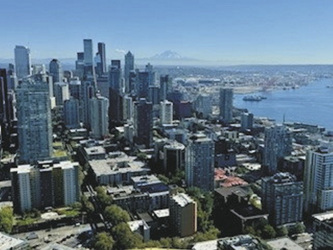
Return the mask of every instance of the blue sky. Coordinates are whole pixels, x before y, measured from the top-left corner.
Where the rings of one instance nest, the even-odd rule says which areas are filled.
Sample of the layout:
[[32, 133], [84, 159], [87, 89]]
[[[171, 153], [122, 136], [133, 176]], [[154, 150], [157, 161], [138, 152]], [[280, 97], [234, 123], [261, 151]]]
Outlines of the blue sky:
[[333, 1], [329, 0], [175, 0], [39, 0], [7, 0], [1, 3], [0, 14], [1, 31], [0, 48], [0, 58], [12, 58], [15, 45], [25, 45], [31, 48], [33, 58], [55, 58], [75, 57], [77, 51], [83, 50], [83, 38], [92, 38], [97, 48], [97, 42], [106, 42], [107, 58], [116, 58], [122, 55], [115, 50], [131, 50], [137, 58], [148, 57], [166, 50], [173, 50], [186, 57], [219, 62], [226, 64], [259, 63], [333, 63]]

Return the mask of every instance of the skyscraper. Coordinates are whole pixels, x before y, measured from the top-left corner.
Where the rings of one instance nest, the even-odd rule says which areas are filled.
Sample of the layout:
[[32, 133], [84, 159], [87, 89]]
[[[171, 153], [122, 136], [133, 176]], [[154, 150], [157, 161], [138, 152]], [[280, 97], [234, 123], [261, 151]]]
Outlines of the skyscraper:
[[172, 83], [170, 78], [169, 75], [161, 75], [160, 78], [160, 100], [162, 101], [167, 99], [167, 97], [168, 93], [172, 91]]
[[51, 113], [50, 104], [49, 87], [47, 83], [42, 81], [42, 75], [34, 75], [24, 80], [18, 87], [16, 92], [17, 108], [18, 128], [19, 150], [19, 158], [20, 162], [31, 163], [41, 160], [49, 159], [52, 155], [52, 132]]
[[291, 135], [286, 128], [282, 125], [276, 125], [271, 127], [265, 128], [265, 136], [264, 143], [265, 145], [264, 150], [263, 163], [267, 170], [268, 174], [272, 175], [276, 173], [278, 169], [278, 164], [282, 159], [282, 158], [291, 154], [292, 148], [292, 139]]
[[96, 66], [97, 70], [97, 74], [100, 75], [101, 75], [107, 72], [106, 58], [106, 54], [105, 43], [99, 42], [98, 45], [98, 54], [100, 61]]
[[149, 72], [136, 70], [135, 87], [135, 92], [138, 98], [148, 98], [149, 81], [150, 75], [149, 77]]
[[232, 111], [233, 109], [233, 89], [227, 88], [221, 88], [220, 91], [220, 106], [219, 104], [220, 110], [220, 117], [222, 120], [222, 121], [226, 123], [230, 123], [232, 121], [233, 115]]
[[81, 102], [82, 104], [81, 109], [82, 107], [81, 119], [83, 122], [86, 128], [90, 129], [90, 118], [89, 103], [91, 98], [95, 97], [95, 91], [96, 91], [94, 83], [91, 81], [83, 81], [81, 84], [81, 91], [82, 97]]
[[63, 74], [62, 67], [60, 61], [56, 59], [52, 59], [49, 65], [49, 74], [53, 77], [53, 81], [54, 83], [58, 82], [62, 82], [63, 78]]
[[18, 46], [18, 44], [15, 48], [14, 53], [15, 51], [15, 58], [16, 74], [19, 80], [26, 76], [31, 75], [31, 66], [30, 49], [24, 46]]
[[103, 96], [97, 95], [97, 96], [91, 99], [90, 100], [90, 117], [91, 133], [93, 138], [100, 139], [105, 137], [108, 133], [109, 122], [108, 115], [109, 100]]
[[122, 122], [123, 118], [123, 92], [121, 74], [121, 65], [120, 60], [112, 60], [111, 63], [111, 67], [109, 73], [109, 112], [110, 126], [114, 127], [114, 125], [119, 123]]
[[248, 129], [252, 129], [253, 125], [253, 114], [251, 113], [242, 113], [241, 118], [241, 128], [243, 131]]
[[166, 100], [161, 102], [160, 103], [160, 120], [161, 124], [172, 124], [173, 118], [173, 103]]
[[202, 134], [196, 134], [189, 138], [188, 144], [186, 148], [185, 155], [185, 176], [186, 182], [189, 187], [197, 187], [207, 191], [213, 190], [214, 186], [214, 142]]
[[83, 40], [84, 46], [84, 75], [89, 76], [94, 76], [93, 58], [93, 44], [92, 39], [85, 39]]
[[303, 205], [303, 182], [296, 181], [296, 177], [287, 172], [283, 173], [278, 173], [271, 177], [266, 177], [262, 179], [262, 192], [263, 206], [265, 210], [269, 213], [269, 218], [271, 222], [275, 225], [280, 225], [302, 221]]
[[333, 152], [329, 152], [328, 148], [319, 148], [315, 151], [308, 151], [306, 156], [306, 160], [304, 174], [304, 187], [305, 199], [304, 204], [305, 212], [310, 214], [314, 212], [320, 212], [329, 210], [333, 209]]
[[79, 100], [74, 98], [75, 97], [71, 97], [69, 100], [65, 100], [64, 105], [63, 113], [64, 115], [64, 122], [66, 127], [70, 129], [77, 128], [80, 126], [80, 122], [79, 105]]
[[129, 50], [128, 52], [125, 56], [125, 68], [124, 72], [125, 86], [125, 92], [128, 93], [130, 92], [130, 82], [129, 84], [130, 73], [133, 69], [134, 71], [134, 56]]
[[134, 115], [133, 119], [134, 131], [134, 140], [136, 144], [140, 145], [144, 145], [148, 148], [149, 148], [151, 143], [152, 143], [152, 130], [153, 126], [152, 109], [152, 104], [151, 102], [147, 102], [145, 98], [142, 98], [138, 101], [134, 102]]

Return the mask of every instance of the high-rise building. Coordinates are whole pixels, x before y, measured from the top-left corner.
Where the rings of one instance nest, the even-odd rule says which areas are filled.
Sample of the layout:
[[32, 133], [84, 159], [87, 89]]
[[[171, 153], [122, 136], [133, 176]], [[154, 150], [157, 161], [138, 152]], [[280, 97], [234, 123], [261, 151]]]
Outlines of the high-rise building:
[[14, 53], [15, 51], [15, 60], [16, 74], [19, 79], [21, 79], [26, 76], [31, 75], [31, 66], [30, 49], [24, 46], [18, 46], [18, 44], [15, 48]]
[[163, 165], [165, 173], [171, 173], [175, 175], [176, 171], [184, 170], [185, 165], [185, 146], [182, 144], [176, 141], [169, 141], [163, 148]]
[[75, 63], [76, 76], [80, 77], [81, 78], [83, 77], [84, 73], [84, 52], [77, 52], [77, 59]]
[[125, 95], [123, 101], [123, 117], [125, 121], [133, 121], [133, 100], [131, 96], [127, 95]]
[[96, 72], [98, 76], [102, 75], [107, 72], [106, 58], [106, 54], [105, 43], [99, 42], [98, 45], [98, 51], [97, 55], [99, 58], [98, 63], [96, 65], [97, 72]]
[[161, 124], [172, 124], [173, 118], [173, 103], [166, 100], [161, 102], [160, 103], [160, 120]]
[[134, 132], [134, 140], [136, 144], [140, 145], [144, 145], [148, 148], [152, 142], [152, 130], [153, 126], [152, 109], [152, 104], [151, 102], [147, 102], [145, 98], [142, 98], [138, 101], [134, 102], [134, 114], [133, 118]]
[[243, 131], [248, 129], [252, 129], [253, 127], [253, 114], [251, 113], [242, 113], [241, 118], [241, 128]]
[[184, 193], [180, 193], [175, 195], [170, 198], [170, 225], [174, 225], [173, 226], [177, 233], [181, 237], [185, 237], [193, 235], [197, 230], [197, 203], [186, 194]]
[[125, 69], [124, 73], [125, 85], [125, 92], [128, 93], [131, 91], [130, 88], [130, 73], [133, 69], [134, 71], [134, 56], [129, 50], [128, 52], [125, 56]]
[[313, 223], [313, 250], [319, 250], [332, 249], [333, 243], [333, 211], [329, 211], [329, 212], [318, 214], [313, 215], [314, 222]]
[[315, 151], [308, 151], [306, 155], [306, 160], [304, 174], [304, 187], [305, 199], [304, 204], [305, 212], [311, 214], [314, 212], [320, 212], [329, 210], [333, 210], [333, 152], [329, 152], [328, 148], [319, 148]]
[[219, 104], [220, 110], [220, 117], [225, 123], [229, 123], [232, 121], [233, 117], [233, 89], [227, 88], [221, 88], [220, 91], [220, 106]]
[[58, 82], [62, 82], [63, 80], [63, 74], [62, 67], [60, 61], [56, 59], [52, 59], [49, 65], [49, 74], [53, 77], [53, 81], [54, 83]]
[[69, 99], [70, 98], [69, 85], [68, 83], [62, 82], [56, 82], [54, 85], [56, 104], [58, 106], [62, 106], [64, 103], [64, 101]]
[[149, 73], [145, 71], [141, 71], [137, 70], [136, 72], [135, 85], [135, 92], [138, 98], [148, 98], [149, 80]]
[[100, 139], [105, 137], [108, 133], [109, 122], [108, 115], [109, 100], [103, 96], [97, 95], [97, 96], [91, 99], [90, 100], [90, 119], [91, 133], [93, 138]]
[[214, 189], [214, 142], [209, 138], [202, 134], [195, 134], [189, 138], [187, 146], [185, 152], [185, 176], [186, 182], [189, 187], [197, 187], [207, 191], [210, 191]]
[[265, 128], [264, 151], [263, 159], [263, 163], [267, 170], [268, 174], [272, 175], [276, 173], [278, 169], [278, 165], [281, 160], [286, 156], [290, 155], [292, 150], [292, 139], [291, 135], [286, 128], [282, 125], [276, 125], [271, 127]]
[[46, 162], [42, 162], [35, 165], [20, 165], [16, 168], [11, 168], [12, 193], [13, 199], [14, 211], [20, 213], [36, 208], [37, 209], [42, 209], [46, 207], [63, 206], [68, 206], [79, 200], [80, 193], [78, 177], [79, 165], [76, 163], [65, 161], [58, 163], [53, 163], [51, 160]]
[[69, 99], [64, 101], [64, 106], [63, 110], [64, 120], [65, 126], [70, 129], [79, 128], [80, 124], [80, 120], [79, 105], [79, 100], [72, 97]]
[[198, 113], [199, 117], [206, 118], [212, 113], [212, 98], [210, 95], [204, 94], [200, 94], [195, 101], [194, 105], [195, 107], [195, 109]]
[[0, 69], [0, 125], [4, 134], [5, 138], [6, 138], [10, 121], [10, 108], [8, 94], [8, 87], [7, 74], [6, 69]]
[[112, 60], [111, 63], [111, 67], [109, 73], [109, 114], [110, 126], [113, 127], [114, 125], [119, 123], [123, 121], [123, 92], [121, 74], [121, 64], [120, 60]]
[[81, 119], [83, 122], [86, 128], [90, 129], [90, 120], [89, 103], [91, 98], [95, 97], [95, 93], [96, 91], [94, 83], [91, 81], [83, 81], [81, 84], [81, 92], [82, 96], [81, 101], [82, 105], [81, 106], [82, 111], [81, 112]]
[[263, 207], [269, 214], [269, 218], [271, 222], [275, 225], [280, 225], [302, 221], [303, 203], [303, 183], [296, 180], [296, 177], [287, 172], [283, 173], [278, 173], [271, 177], [266, 177], [262, 179], [262, 193]]
[[149, 63], [148, 63], [145, 68], [145, 70], [148, 74], [148, 86], [154, 86], [155, 84], [155, 79], [156, 81], [155, 77], [156, 75], [152, 65]]
[[49, 87], [47, 83], [42, 81], [41, 75], [35, 75], [24, 80], [18, 87], [16, 92], [17, 108], [18, 129], [19, 151], [19, 158], [20, 162], [32, 163], [41, 160], [49, 159], [52, 155], [52, 134], [51, 111], [50, 104]]
[[93, 56], [93, 44], [92, 39], [85, 39], [83, 40], [84, 46], [84, 75], [87, 76], [94, 76]]
[[170, 79], [169, 75], [161, 75], [160, 78], [160, 100], [162, 101], [167, 99], [167, 97], [168, 93], [172, 91], [172, 86], [171, 77]]

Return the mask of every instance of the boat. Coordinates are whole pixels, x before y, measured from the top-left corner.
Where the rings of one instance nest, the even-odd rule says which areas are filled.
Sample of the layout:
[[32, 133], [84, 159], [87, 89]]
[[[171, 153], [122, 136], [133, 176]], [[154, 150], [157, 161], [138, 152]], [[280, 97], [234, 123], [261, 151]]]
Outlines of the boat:
[[245, 96], [243, 97], [243, 101], [263, 101], [261, 100], [266, 99], [266, 97], [264, 97], [256, 95], [247, 95], [249, 96]]

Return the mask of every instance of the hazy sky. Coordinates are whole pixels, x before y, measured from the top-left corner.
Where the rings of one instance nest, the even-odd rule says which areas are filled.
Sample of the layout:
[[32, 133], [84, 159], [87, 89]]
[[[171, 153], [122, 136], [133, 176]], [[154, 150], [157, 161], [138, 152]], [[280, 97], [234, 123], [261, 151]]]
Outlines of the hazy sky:
[[83, 51], [83, 38], [92, 38], [96, 47], [98, 42], [106, 42], [107, 58], [120, 57], [116, 50], [131, 50], [137, 58], [148, 57], [166, 50], [173, 50], [185, 57], [228, 63], [333, 63], [333, 0], [140, 0], [2, 0], [0, 7], [1, 37], [0, 42], [0, 58], [12, 58], [15, 45], [25, 45], [31, 48], [32, 58], [69, 57], [75, 57], [77, 51]]

